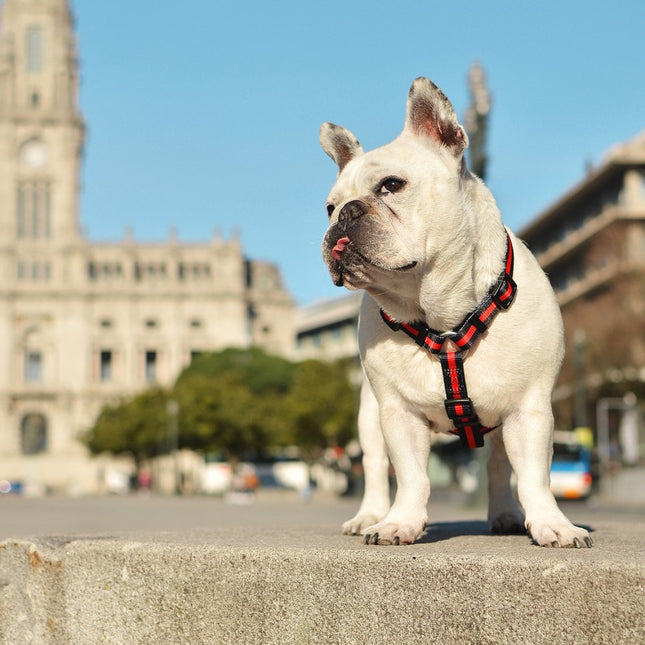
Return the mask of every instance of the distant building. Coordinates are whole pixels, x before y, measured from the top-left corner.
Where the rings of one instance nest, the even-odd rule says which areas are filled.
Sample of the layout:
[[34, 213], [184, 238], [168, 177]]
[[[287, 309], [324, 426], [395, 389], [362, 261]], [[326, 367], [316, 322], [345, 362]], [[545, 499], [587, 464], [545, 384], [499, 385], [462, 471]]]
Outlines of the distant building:
[[89, 427], [103, 404], [156, 383], [168, 386], [197, 353], [235, 346], [257, 345], [275, 354], [293, 355], [293, 302], [275, 265], [246, 259], [239, 241], [216, 238], [200, 244], [183, 244], [172, 236], [165, 243], [141, 243], [128, 239], [113, 243], [96, 243], [83, 238], [79, 218], [80, 177], [86, 128], [78, 107], [78, 62], [73, 20], [67, 0], [4, 0], [0, 14], [0, 316], [0, 480], [36, 481], [63, 490], [73, 486], [90, 489], [96, 484], [96, 466], [76, 438]]
[[619, 398], [632, 391], [642, 401], [645, 397], [645, 130], [635, 138], [610, 150], [599, 166], [590, 170], [582, 180], [519, 232], [549, 276], [562, 310], [567, 338], [567, 353], [555, 395], [557, 423], [564, 428], [580, 425], [596, 426], [596, 401], [608, 397]]
[[348, 358], [358, 359], [358, 351], [357, 331], [359, 307], [363, 292], [353, 292], [336, 299], [321, 301], [298, 309], [295, 320], [296, 342], [296, 355], [298, 359], [303, 360], [312, 358], [324, 360], [332, 360]]

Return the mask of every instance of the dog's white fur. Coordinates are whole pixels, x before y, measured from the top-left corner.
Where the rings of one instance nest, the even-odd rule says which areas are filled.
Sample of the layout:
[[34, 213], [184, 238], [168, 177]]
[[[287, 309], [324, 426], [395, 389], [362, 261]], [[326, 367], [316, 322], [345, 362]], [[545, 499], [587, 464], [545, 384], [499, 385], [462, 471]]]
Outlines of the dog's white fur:
[[[323, 243], [323, 255], [337, 284], [366, 291], [360, 311], [359, 344], [365, 375], [359, 417], [359, 438], [364, 452], [365, 494], [357, 515], [343, 525], [343, 533], [364, 535], [366, 542], [384, 544], [412, 543], [425, 530], [430, 486], [427, 471], [432, 430], [442, 432], [452, 427], [444, 409], [445, 392], [438, 358], [422, 350], [402, 332], [394, 332], [380, 320], [379, 306], [398, 321], [422, 321], [440, 332], [455, 327], [482, 299], [503, 270], [507, 235], [492, 194], [478, 178], [468, 172], [463, 156], [468, 140], [447, 97], [427, 79], [417, 79], [410, 90], [404, 131], [392, 143], [365, 154], [352, 133], [334, 124], [322, 124], [320, 142], [339, 167], [339, 176], [328, 197], [329, 227]], [[489, 463], [489, 521], [494, 532], [515, 532], [524, 523], [536, 543], [546, 546], [591, 546], [588, 532], [572, 525], [559, 509], [549, 489], [553, 423], [551, 396], [563, 354], [563, 332], [560, 311], [547, 278], [527, 248], [510, 232], [515, 252], [516, 299], [508, 311], [498, 314], [490, 328], [467, 353], [464, 361], [468, 393], [483, 426], [503, 425], [485, 438], [493, 446]], [[397, 493], [391, 508], [388, 481], [388, 457], [397, 475]], [[352, 215], [344, 206], [358, 200], [367, 211]], [[510, 487], [511, 465], [516, 474], [520, 508]], [[389, 177], [405, 184], [382, 183]]]

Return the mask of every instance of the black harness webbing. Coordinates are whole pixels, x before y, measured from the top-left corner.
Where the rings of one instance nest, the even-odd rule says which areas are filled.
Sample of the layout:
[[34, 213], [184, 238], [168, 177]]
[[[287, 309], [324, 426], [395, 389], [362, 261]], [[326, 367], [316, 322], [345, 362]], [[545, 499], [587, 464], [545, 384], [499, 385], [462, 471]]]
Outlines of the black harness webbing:
[[[445, 405], [446, 413], [455, 426], [450, 432], [459, 436], [463, 445], [469, 448], [481, 447], [484, 443], [483, 435], [497, 427], [483, 427], [479, 420], [467, 392], [463, 361], [463, 352], [472, 346], [481, 334], [487, 330], [495, 316], [511, 306], [517, 291], [517, 286], [513, 279], [514, 252], [510, 237], [507, 232], [507, 248], [504, 271], [479, 305], [466, 317], [462, 323], [449, 332], [441, 333], [431, 329], [421, 322], [409, 323], [397, 322], [381, 309], [381, 315], [386, 324], [394, 331], [401, 330], [413, 339], [416, 344], [434, 354], [439, 354], [446, 395]], [[442, 352], [443, 345], [448, 339], [458, 347], [460, 351]]]

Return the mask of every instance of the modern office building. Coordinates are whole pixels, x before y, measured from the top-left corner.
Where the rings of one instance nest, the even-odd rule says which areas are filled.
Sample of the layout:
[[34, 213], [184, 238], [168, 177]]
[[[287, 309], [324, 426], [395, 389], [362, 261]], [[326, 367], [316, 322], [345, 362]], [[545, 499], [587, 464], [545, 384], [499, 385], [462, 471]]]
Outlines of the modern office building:
[[154, 384], [169, 385], [196, 353], [228, 347], [256, 345], [278, 355], [293, 355], [293, 302], [275, 265], [246, 259], [239, 240], [215, 238], [200, 244], [184, 244], [171, 235], [165, 243], [141, 243], [127, 237], [118, 243], [96, 243], [83, 237], [79, 214], [79, 190], [86, 128], [78, 106], [79, 68], [73, 18], [67, 0], [3, 0], [0, 15], [0, 341], [0, 480], [35, 481], [55, 489], [90, 488], [96, 483], [96, 462], [90, 459], [76, 437], [89, 427], [103, 404]]
[[645, 400], [645, 130], [629, 142], [612, 147], [598, 166], [590, 169], [582, 180], [519, 232], [549, 276], [557, 295], [564, 319], [567, 342], [567, 352], [555, 396], [557, 422], [563, 429], [583, 425], [596, 427], [599, 401], [610, 400], [622, 411], [621, 398], [630, 392], [641, 400]]
[[358, 358], [359, 352], [358, 348], [357, 331], [359, 308], [363, 292], [352, 292], [336, 299], [325, 300], [300, 307], [296, 313], [295, 321], [296, 339], [296, 357], [301, 360], [309, 359], [332, 360], [351, 358]]

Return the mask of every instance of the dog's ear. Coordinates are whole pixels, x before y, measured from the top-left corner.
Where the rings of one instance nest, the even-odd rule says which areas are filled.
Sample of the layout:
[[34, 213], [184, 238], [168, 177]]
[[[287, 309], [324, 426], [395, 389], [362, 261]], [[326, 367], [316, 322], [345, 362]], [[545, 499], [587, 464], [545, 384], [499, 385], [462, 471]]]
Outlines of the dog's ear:
[[320, 142], [323, 149], [337, 164], [340, 172], [351, 159], [363, 154], [363, 149], [357, 138], [348, 130], [340, 126], [327, 122], [322, 124], [319, 136]]
[[460, 125], [455, 111], [449, 100], [437, 86], [426, 78], [420, 77], [413, 82], [408, 97], [406, 119], [404, 130], [418, 136], [426, 137], [441, 145], [451, 149], [456, 156], [460, 156], [468, 145], [468, 138], [464, 128]]

